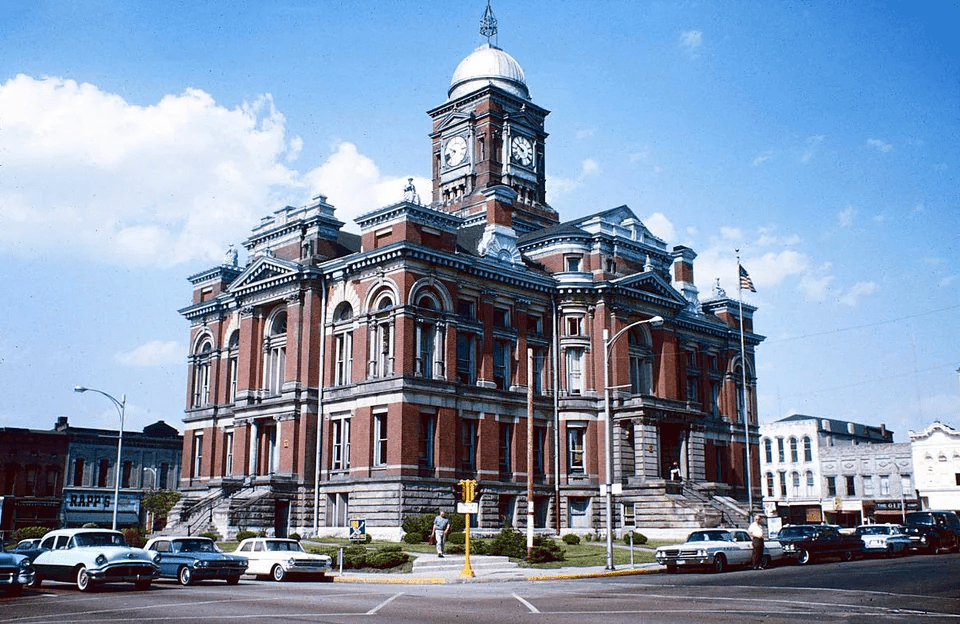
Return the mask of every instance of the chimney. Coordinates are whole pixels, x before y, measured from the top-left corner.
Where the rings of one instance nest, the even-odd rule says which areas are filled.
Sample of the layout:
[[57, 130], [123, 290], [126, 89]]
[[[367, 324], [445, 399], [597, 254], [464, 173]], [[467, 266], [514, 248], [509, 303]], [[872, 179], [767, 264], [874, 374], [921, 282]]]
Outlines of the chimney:
[[58, 416], [55, 426], [55, 431], [63, 431], [69, 427], [68, 416]]
[[675, 283], [675, 287], [680, 290], [686, 300], [691, 304], [695, 306], [699, 306], [698, 291], [694, 283], [694, 269], [693, 262], [697, 255], [691, 248], [680, 245], [674, 247], [672, 254], [674, 259], [673, 266], [673, 278]]

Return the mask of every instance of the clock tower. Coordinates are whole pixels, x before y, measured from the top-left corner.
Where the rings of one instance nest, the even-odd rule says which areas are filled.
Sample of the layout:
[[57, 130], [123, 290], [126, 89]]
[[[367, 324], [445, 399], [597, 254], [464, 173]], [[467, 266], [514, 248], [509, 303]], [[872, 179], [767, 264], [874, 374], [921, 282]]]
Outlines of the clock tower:
[[460, 62], [453, 75], [446, 102], [428, 112], [432, 119], [432, 200], [434, 207], [464, 218], [468, 224], [485, 222], [512, 229], [520, 235], [558, 223], [558, 214], [545, 203], [545, 140], [544, 119], [550, 113], [531, 101], [522, 68], [512, 56], [488, 41], [496, 33], [496, 22], [489, 5], [481, 23], [481, 32], [489, 39]]

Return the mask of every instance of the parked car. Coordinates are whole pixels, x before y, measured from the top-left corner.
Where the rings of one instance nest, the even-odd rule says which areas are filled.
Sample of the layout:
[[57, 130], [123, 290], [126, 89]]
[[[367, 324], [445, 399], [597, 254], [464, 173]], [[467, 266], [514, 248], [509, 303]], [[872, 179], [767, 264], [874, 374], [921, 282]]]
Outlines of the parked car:
[[307, 553], [296, 539], [256, 537], [243, 540], [238, 546], [236, 553], [248, 559], [247, 573], [259, 576], [268, 576], [277, 581], [282, 581], [288, 576], [310, 576], [321, 578], [332, 569], [332, 558], [326, 555]]
[[844, 534], [834, 525], [787, 525], [782, 528], [777, 536], [786, 557], [794, 559], [797, 563], [804, 565], [816, 560], [827, 558], [839, 558], [846, 561], [863, 552], [863, 543], [858, 536]]
[[911, 546], [911, 538], [906, 533], [903, 526], [895, 524], [871, 524], [858, 526], [855, 533], [862, 540], [864, 553], [869, 554], [875, 554], [888, 556], [907, 553]]
[[29, 557], [23, 554], [8, 552], [0, 552], [0, 587], [4, 587], [9, 596], [21, 596], [24, 586], [34, 583], [35, 571]]
[[[679, 567], [705, 567], [719, 573], [730, 567], [745, 566], [750, 565], [752, 558], [752, 540], [746, 531], [738, 529], [705, 529], [691, 532], [684, 543], [657, 548], [655, 555], [657, 562], [667, 567], [668, 572], [676, 572]], [[767, 567], [772, 561], [783, 559], [783, 551], [779, 542], [772, 540], [766, 540], [761, 567]]]
[[62, 529], [53, 531], [44, 536], [37, 549], [25, 553], [32, 561], [36, 572], [32, 586], [39, 586], [46, 580], [74, 583], [80, 591], [89, 591], [104, 583], [115, 583], [119, 582], [134, 583], [137, 589], [146, 590], [160, 573], [154, 559], [159, 556], [155, 552], [152, 556], [145, 549], [128, 547], [119, 531], [100, 529]]
[[935, 554], [941, 551], [947, 552], [960, 550], [960, 519], [954, 511], [944, 511], [928, 510], [907, 513], [904, 524], [908, 534], [915, 539], [916, 547], [920, 550]]
[[14, 549], [15, 552], [21, 552], [34, 550], [38, 548], [41, 541], [41, 538], [27, 538], [29, 539], [24, 539], [17, 543]]
[[146, 550], [160, 554], [157, 564], [160, 570], [160, 578], [175, 578], [183, 585], [190, 585], [196, 581], [208, 579], [221, 579], [232, 585], [236, 585], [248, 566], [247, 558], [235, 555], [225, 554], [212, 539], [204, 537], [178, 536], [152, 538], [145, 546]]

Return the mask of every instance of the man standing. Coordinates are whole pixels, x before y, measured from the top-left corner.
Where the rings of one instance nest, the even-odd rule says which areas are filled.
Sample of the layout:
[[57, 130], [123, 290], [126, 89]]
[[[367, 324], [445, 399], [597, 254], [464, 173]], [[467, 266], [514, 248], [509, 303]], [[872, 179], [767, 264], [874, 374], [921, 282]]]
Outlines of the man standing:
[[433, 529], [436, 545], [437, 554], [439, 558], [444, 558], [444, 549], [447, 536], [450, 530], [450, 521], [446, 516], [446, 511], [441, 511], [438, 516], [435, 517], [433, 524]]
[[754, 516], [754, 521], [748, 526], [748, 533], [752, 540], [752, 569], [761, 569], [764, 546], [764, 534], [763, 529], [760, 523], [762, 519], [762, 515], [758, 514]]

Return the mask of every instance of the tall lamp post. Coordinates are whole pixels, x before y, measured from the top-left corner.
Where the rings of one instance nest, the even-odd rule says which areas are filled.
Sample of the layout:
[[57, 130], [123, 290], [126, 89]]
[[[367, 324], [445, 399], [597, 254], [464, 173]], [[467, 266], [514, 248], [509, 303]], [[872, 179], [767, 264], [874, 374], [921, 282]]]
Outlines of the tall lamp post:
[[125, 395], [122, 395], [120, 401], [109, 394], [100, 390], [80, 386], [76, 386], [73, 391], [81, 393], [89, 391], [98, 393], [109, 399], [114, 405], [118, 412], [120, 421], [117, 450], [117, 458], [115, 470], [115, 482], [112, 519], [112, 529], [117, 530], [118, 503], [119, 497], [121, 462], [121, 457], [123, 433], [125, 404]]
[[605, 476], [606, 518], [607, 522], [606, 533], [606, 570], [614, 570], [612, 551], [613, 520], [612, 507], [613, 451], [612, 436], [613, 431], [611, 414], [610, 385], [610, 367], [609, 363], [612, 347], [616, 340], [630, 329], [643, 324], [649, 324], [653, 326], [661, 326], [665, 320], [660, 316], [653, 316], [652, 318], [636, 321], [624, 327], [611, 337], [607, 328], [603, 328], [604, 352], [604, 401], [605, 457]]

